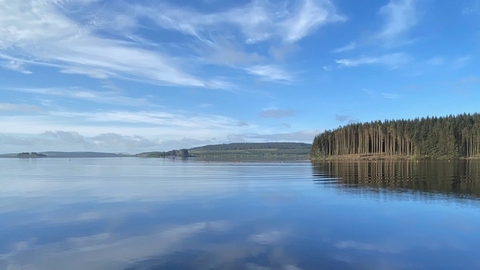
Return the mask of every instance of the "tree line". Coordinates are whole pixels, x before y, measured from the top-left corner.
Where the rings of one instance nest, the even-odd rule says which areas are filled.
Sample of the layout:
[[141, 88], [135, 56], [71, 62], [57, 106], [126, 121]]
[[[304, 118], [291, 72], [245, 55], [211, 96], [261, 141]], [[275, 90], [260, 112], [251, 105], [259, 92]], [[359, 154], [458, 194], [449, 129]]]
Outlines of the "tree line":
[[311, 152], [312, 159], [316, 159], [347, 155], [354, 155], [360, 157], [376, 156], [395, 157], [395, 156], [441, 158], [480, 158], [480, 114], [463, 114], [455, 116], [416, 118], [412, 120], [390, 120], [351, 124], [332, 130], [328, 130], [316, 136], [313, 141]]

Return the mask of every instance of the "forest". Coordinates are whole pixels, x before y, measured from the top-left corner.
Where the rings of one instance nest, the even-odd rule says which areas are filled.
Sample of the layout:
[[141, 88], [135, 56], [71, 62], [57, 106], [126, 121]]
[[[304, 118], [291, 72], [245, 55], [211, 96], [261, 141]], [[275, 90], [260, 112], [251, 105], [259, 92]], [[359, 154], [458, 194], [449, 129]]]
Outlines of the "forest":
[[316, 136], [313, 142], [311, 152], [311, 159], [316, 160], [334, 158], [420, 158], [445, 159], [456, 158], [480, 158], [480, 114], [463, 114], [455, 116], [418, 118], [411, 120], [390, 120], [351, 124], [332, 130], [328, 130]]

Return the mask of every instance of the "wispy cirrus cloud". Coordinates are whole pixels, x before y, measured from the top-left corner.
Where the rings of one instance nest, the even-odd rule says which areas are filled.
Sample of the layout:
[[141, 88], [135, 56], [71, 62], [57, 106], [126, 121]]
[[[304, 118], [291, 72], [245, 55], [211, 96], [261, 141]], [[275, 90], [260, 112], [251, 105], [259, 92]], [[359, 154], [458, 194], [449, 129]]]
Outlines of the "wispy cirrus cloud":
[[0, 112], [25, 112], [34, 113], [45, 112], [45, 110], [39, 106], [27, 104], [22, 104], [4, 103], [0, 103]]
[[32, 74], [32, 72], [26, 69], [24, 63], [20, 61], [11, 60], [7, 60], [0, 63], [0, 66], [6, 69], [15, 71], [20, 72], [24, 74]]
[[[285, 42], [295, 42], [303, 38], [312, 32], [318, 27], [331, 23], [344, 21], [347, 19], [342, 15], [338, 14], [333, 3], [329, 0], [322, 0], [318, 1], [308, 0], [303, 0], [297, 3], [293, 6], [284, 1], [276, 3], [259, 0], [255, 0], [245, 5], [234, 8], [224, 12], [216, 13], [203, 13], [196, 11], [183, 9], [171, 6], [164, 3], [153, 5], [148, 7], [142, 6], [137, 6], [137, 12], [152, 19], [161, 27], [177, 31], [194, 36], [204, 41], [213, 41], [210, 39], [213, 29], [222, 32], [226, 31], [231, 32], [231, 29], [223, 27], [227, 24], [233, 27], [239, 29], [243, 36], [244, 43], [256, 43], [275, 38], [279, 38]], [[163, 10], [160, 15], [153, 11]]]
[[276, 65], [255, 65], [257, 66], [252, 66], [244, 69], [248, 72], [248, 73], [254, 75], [259, 76], [261, 80], [268, 81], [274, 81], [286, 83], [290, 83], [294, 81], [294, 76], [280, 67]]
[[[21, 134], [28, 136], [45, 132], [59, 130], [76, 132], [91, 137], [107, 131], [125, 136], [135, 136], [139, 135], [149, 138], [160, 138], [164, 140], [178, 140], [178, 138], [189, 138], [194, 134], [197, 140], [209, 140], [215, 137], [220, 139], [225, 138], [228, 134], [244, 132], [254, 132], [258, 130], [258, 126], [252, 123], [247, 126], [238, 126], [240, 120], [222, 115], [190, 113], [182, 111], [163, 110], [157, 109], [149, 111], [103, 110], [94, 110], [86, 112], [76, 111], [51, 111], [41, 114], [31, 112], [27, 115], [22, 114], [12, 115], [0, 115], [0, 129], [12, 134]], [[10, 105], [6, 109], [19, 109]]]
[[68, 16], [72, 6], [79, 6], [83, 7], [93, 1], [72, 0], [68, 1], [33, 0], [9, 2], [2, 0], [0, 4], [8, 8], [0, 8], [0, 58], [6, 59], [8, 63], [14, 62], [16, 66], [21, 67], [27, 64], [42, 65], [56, 68], [65, 73], [88, 75], [94, 78], [107, 78], [112, 77], [158, 84], [176, 85], [193, 87], [222, 88], [227, 84], [216, 78], [202, 79], [183, 70], [181, 61], [169, 55], [152, 50], [148, 50], [137, 44], [129, 44], [117, 39], [103, 37], [94, 33], [84, 24], [80, 24]]
[[349, 51], [353, 50], [357, 48], [357, 44], [356, 42], [352, 42], [346, 45], [333, 50], [332, 49], [332, 53], [339, 53], [347, 51]]
[[35, 88], [14, 88], [10, 87], [2, 88], [3, 90], [48, 96], [55, 97], [84, 100], [97, 103], [106, 104], [120, 105], [125, 106], [155, 106], [146, 98], [137, 98], [131, 97], [124, 95], [119, 91], [95, 91], [78, 87]]
[[283, 39], [288, 42], [295, 42], [306, 36], [317, 27], [328, 23], [346, 21], [345, 17], [337, 13], [334, 6], [331, 1], [325, 0], [316, 1], [310, 0], [305, 0], [297, 9], [293, 14], [294, 15], [281, 23], [281, 27], [286, 30], [280, 30]]
[[[266, 61], [266, 56], [259, 52], [248, 52], [242, 47], [267, 41], [280, 47], [294, 43], [313, 33], [317, 29], [328, 24], [345, 21], [345, 16], [339, 14], [330, 0], [304, 0], [292, 4], [285, 1], [274, 3], [258, 0], [220, 12], [205, 12], [172, 5], [163, 2], [154, 4], [136, 3], [99, 4], [95, 1], [75, 0], [64, 1], [44, 0], [29, 0], [8, 3], [8, 8], [0, 10], [0, 59], [4, 60], [2, 67], [25, 73], [31, 72], [26, 67], [30, 65], [37, 65], [54, 68], [65, 74], [81, 74], [97, 79], [116, 78], [154, 84], [221, 89], [229, 89], [235, 86], [225, 79], [205, 75], [200, 67], [207, 63], [218, 65], [224, 65], [245, 70], [254, 69], [257, 64]], [[180, 42], [171, 40], [176, 46], [168, 45], [169, 40], [159, 41], [139, 34], [138, 29], [145, 27], [145, 19], [152, 21], [162, 29], [179, 32], [194, 38], [197, 42], [191, 39]], [[269, 81], [284, 81], [284, 76], [278, 77], [269, 76]], [[0, 4], [7, 7], [6, 0], [0, 0]], [[259, 73], [247, 72], [255, 77]], [[195, 58], [201, 61], [190, 61]]]
[[[199, 43], [197, 51], [206, 62], [245, 70], [248, 74], [259, 77], [263, 80], [277, 82], [291, 81], [293, 76], [288, 74], [273, 63], [284, 59], [286, 54], [295, 50], [293, 44], [311, 34], [317, 29], [331, 23], [346, 21], [345, 16], [339, 14], [330, 0], [315, 1], [311, 0], [305, 0], [292, 4], [284, 1], [276, 3], [259, 0], [255, 0], [250, 3], [232, 8], [226, 11], [215, 13], [203, 13], [196, 10], [182, 8], [163, 3], [146, 6], [136, 5], [137, 16], [146, 17], [154, 21], [159, 27], [188, 35], [198, 39]], [[258, 52], [247, 52], [244, 47], [263, 42], [268, 42], [272, 44], [270, 53], [274, 61], [269, 61], [268, 56]]]
[[379, 14], [384, 17], [385, 22], [381, 29], [376, 33], [375, 37], [383, 41], [386, 46], [392, 47], [405, 44], [410, 42], [408, 35], [410, 29], [418, 23], [418, 14], [416, 8], [417, 0], [390, 0], [388, 4], [384, 6], [380, 9]]
[[383, 65], [388, 67], [392, 69], [395, 69], [404, 65], [412, 61], [412, 57], [406, 53], [394, 53], [390, 54], [386, 54], [379, 56], [372, 57], [368, 56], [362, 56], [358, 58], [350, 59], [345, 58], [345, 59], [334, 60], [338, 65], [346, 67], [353, 67], [365, 65]]

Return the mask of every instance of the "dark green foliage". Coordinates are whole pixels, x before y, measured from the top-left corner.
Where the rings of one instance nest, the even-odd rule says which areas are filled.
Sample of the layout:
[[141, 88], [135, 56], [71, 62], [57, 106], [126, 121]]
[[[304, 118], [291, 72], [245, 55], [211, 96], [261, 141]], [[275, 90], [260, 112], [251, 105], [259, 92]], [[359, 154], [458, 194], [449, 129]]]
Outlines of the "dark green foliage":
[[173, 150], [166, 152], [150, 152], [137, 154], [136, 156], [142, 157], [155, 158], [164, 158], [169, 157], [176, 158], [174, 157], [186, 158], [190, 157], [190, 155], [187, 149], [183, 149], [179, 150]]
[[190, 153], [197, 157], [212, 160], [273, 160], [277, 159], [290, 160], [302, 160], [307, 159], [310, 152], [311, 145], [303, 143], [273, 142], [269, 142], [267, 143], [234, 143], [226, 144], [210, 145], [189, 149]]
[[366, 156], [370, 155], [395, 156], [410, 156], [436, 158], [467, 158], [480, 157], [480, 114], [463, 114], [457, 116], [417, 118], [413, 120], [379, 121], [364, 123], [351, 124], [334, 130], [330, 130], [316, 136], [312, 146], [311, 157], [315, 159], [332, 157], [342, 155], [353, 155]]
[[33, 158], [42, 157], [46, 157], [46, 155], [44, 154], [39, 153], [35, 152], [30, 152], [32, 153], [26, 152], [22, 152], [17, 155], [17, 157], [22, 158]]

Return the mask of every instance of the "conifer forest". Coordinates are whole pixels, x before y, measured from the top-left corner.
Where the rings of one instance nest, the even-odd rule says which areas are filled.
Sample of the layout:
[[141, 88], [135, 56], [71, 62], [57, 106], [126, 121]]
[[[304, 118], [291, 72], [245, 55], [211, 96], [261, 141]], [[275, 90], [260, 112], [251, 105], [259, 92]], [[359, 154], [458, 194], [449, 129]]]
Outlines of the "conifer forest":
[[311, 154], [312, 159], [332, 158], [343, 156], [358, 157], [379, 156], [387, 158], [408, 157], [445, 159], [450, 158], [480, 158], [480, 114], [463, 114], [455, 116], [418, 118], [411, 120], [390, 120], [351, 124], [321, 133], [315, 137], [312, 145]]

